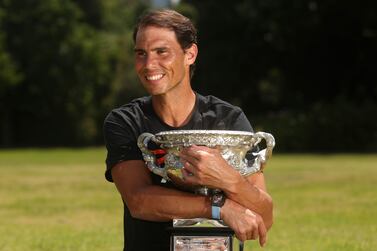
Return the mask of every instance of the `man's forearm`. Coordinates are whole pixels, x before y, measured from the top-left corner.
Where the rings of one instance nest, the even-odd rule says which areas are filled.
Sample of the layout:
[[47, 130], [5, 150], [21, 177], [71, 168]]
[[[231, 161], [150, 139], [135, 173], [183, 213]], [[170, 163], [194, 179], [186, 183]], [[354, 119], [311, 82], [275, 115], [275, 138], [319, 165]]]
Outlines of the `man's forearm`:
[[228, 188], [223, 190], [228, 198], [257, 213], [262, 217], [264, 221], [267, 228], [268, 228], [272, 225], [273, 217], [273, 205], [272, 200], [269, 194], [265, 191], [251, 183], [245, 178], [241, 177], [239, 182], [233, 186], [229, 186]]
[[211, 218], [211, 203], [209, 197], [201, 196], [176, 190], [153, 185], [152, 185], [141, 188], [134, 192], [132, 196], [122, 196], [126, 203], [133, 217], [145, 220], [156, 221], [166, 221], [179, 218]]
[[132, 216], [139, 219], [154, 221], [165, 221], [177, 218], [191, 218], [202, 217], [211, 218], [211, 207], [209, 198], [173, 189], [167, 188], [153, 184], [150, 173], [145, 166], [144, 162], [138, 160], [122, 161], [112, 168], [112, 176], [115, 184], [118, 190], [129, 209]]

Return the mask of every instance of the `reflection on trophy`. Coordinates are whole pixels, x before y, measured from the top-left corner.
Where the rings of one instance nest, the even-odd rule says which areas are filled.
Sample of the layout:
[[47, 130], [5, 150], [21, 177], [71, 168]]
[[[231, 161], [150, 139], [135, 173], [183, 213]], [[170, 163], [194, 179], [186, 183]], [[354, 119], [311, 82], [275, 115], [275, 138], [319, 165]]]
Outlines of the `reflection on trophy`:
[[[211, 130], [178, 130], [161, 132], [155, 135], [148, 133], [141, 134], [138, 139], [138, 146], [141, 150], [146, 164], [150, 171], [162, 177], [162, 182], [172, 182], [177, 188], [203, 195], [210, 196], [220, 191], [203, 186], [189, 187], [183, 182], [182, 173], [183, 164], [180, 162], [179, 153], [182, 148], [197, 145], [220, 149], [221, 154], [224, 159], [243, 176], [247, 176], [257, 172], [261, 171], [262, 166], [272, 154], [272, 150], [275, 144], [274, 138], [271, 134], [263, 132], [258, 132], [254, 133], [241, 131]], [[233, 231], [220, 220], [206, 219], [174, 219], [171, 237], [171, 251], [202, 250], [211, 250], [232, 251], [232, 239]], [[150, 143], [156, 144], [166, 152], [163, 165], [158, 161], [155, 154], [149, 148]], [[266, 148], [257, 152], [253, 153], [254, 157], [252, 161], [245, 158], [248, 151], [257, 149], [258, 144], [264, 139], [266, 143]]]

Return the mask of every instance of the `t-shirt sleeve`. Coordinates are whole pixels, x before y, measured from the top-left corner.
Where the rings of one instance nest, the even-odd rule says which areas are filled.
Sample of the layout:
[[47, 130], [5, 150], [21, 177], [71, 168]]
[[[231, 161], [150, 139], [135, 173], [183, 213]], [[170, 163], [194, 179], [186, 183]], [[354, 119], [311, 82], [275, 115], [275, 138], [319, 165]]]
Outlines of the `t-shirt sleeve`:
[[248, 119], [241, 109], [233, 122], [232, 120], [232, 126], [231, 124], [232, 130], [241, 131], [253, 132], [253, 129]]
[[142, 155], [141, 152], [137, 146], [137, 137], [132, 125], [132, 119], [128, 119], [124, 114], [120, 114], [114, 111], [112, 111], [106, 118], [104, 122], [103, 129], [105, 143], [107, 150], [106, 165], [106, 169], [105, 176], [108, 181], [113, 182], [111, 174], [111, 170], [113, 166], [122, 161], [129, 160], [133, 160], [142, 159]]

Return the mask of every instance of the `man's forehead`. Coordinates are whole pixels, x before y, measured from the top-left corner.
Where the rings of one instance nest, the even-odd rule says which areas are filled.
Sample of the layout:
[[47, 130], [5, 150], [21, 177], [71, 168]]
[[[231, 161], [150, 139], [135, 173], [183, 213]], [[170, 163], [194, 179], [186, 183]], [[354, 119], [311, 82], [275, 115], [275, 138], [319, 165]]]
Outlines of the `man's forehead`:
[[151, 49], [164, 48], [168, 48], [172, 47], [170, 43], [165, 40], [160, 39], [156, 39], [154, 40], [150, 40], [146, 43], [144, 42], [140, 42], [136, 41], [135, 47], [136, 51], [138, 49]]
[[139, 39], [157, 40], [163, 40], [170, 41], [172, 40], [177, 41], [177, 40], [175, 32], [167, 28], [155, 26], [147, 26], [139, 29], [136, 36], [136, 41], [141, 40]]
[[138, 31], [136, 38], [135, 44], [135, 48], [144, 47], [171, 47], [178, 46], [179, 48], [179, 44], [177, 40], [174, 32], [166, 28], [152, 27], [148, 27], [142, 29]]

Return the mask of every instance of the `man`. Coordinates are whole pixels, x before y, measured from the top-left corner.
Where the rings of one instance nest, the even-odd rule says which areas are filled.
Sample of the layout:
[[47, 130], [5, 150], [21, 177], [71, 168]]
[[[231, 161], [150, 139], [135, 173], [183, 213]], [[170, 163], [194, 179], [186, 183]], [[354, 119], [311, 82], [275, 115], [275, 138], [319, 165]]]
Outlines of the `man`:
[[135, 53], [135, 69], [142, 84], [150, 96], [137, 99], [109, 113], [104, 123], [104, 132], [106, 144], [108, 150], [106, 178], [114, 182], [124, 202], [124, 224], [125, 250], [132, 251], [169, 250], [169, 235], [166, 229], [174, 218], [220, 218], [235, 231], [237, 238], [243, 241], [259, 238], [260, 246], [266, 242], [266, 233], [272, 224], [272, 200], [266, 192], [263, 172], [244, 178], [224, 160], [218, 150], [202, 146], [192, 146], [181, 151], [180, 157], [184, 165], [184, 179], [189, 184], [198, 184], [221, 189], [224, 193], [226, 198], [219, 215], [213, 215], [211, 198], [181, 191], [173, 187], [169, 182], [165, 184], [161, 183], [161, 177], [151, 173], [144, 164], [141, 153], [137, 146], [137, 137], [144, 132], [156, 133], [171, 130], [206, 129], [252, 131], [250, 124], [241, 109], [212, 96], [205, 97], [193, 91], [190, 82], [198, 50], [195, 28], [189, 19], [172, 10], [151, 11], [140, 19], [134, 31]]

